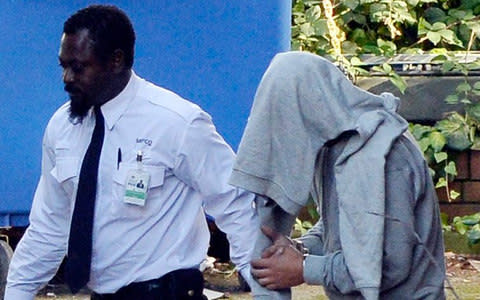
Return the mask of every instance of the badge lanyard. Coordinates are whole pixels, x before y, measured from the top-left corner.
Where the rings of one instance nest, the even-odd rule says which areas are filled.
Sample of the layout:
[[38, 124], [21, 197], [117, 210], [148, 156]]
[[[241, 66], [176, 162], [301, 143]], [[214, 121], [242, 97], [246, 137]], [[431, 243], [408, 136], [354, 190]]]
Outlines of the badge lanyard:
[[150, 174], [143, 169], [143, 164], [142, 160], [143, 158], [143, 154], [141, 150], [138, 150], [136, 159], [137, 165], [136, 169], [132, 169], [128, 171], [127, 175], [125, 193], [124, 202], [130, 204], [141, 206], [144, 206], [146, 201], [148, 188], [150, 180]]

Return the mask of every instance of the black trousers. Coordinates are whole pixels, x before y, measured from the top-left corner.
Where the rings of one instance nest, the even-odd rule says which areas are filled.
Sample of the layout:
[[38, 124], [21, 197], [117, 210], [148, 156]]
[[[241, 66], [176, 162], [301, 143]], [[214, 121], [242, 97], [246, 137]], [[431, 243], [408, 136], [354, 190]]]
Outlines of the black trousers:
[[160, 278], [141, 282], [135, 282], [123, 287], [116, 292], [111, 294], [102, 294], [92, 293], [91, 300], [178, 300], [204, 300], [208, 299], [203, 294], [204, 281], [202, 273], [197, 269], [182, 269], [180, 270], [176, 270], [166, 274]]

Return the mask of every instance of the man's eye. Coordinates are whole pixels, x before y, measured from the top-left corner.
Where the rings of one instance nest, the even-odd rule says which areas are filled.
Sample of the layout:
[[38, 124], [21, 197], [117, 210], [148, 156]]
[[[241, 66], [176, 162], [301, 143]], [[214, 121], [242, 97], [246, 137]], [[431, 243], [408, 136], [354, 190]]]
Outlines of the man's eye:
[[84, 69], [84, 66], [80, 64], [73, 64], [72, 67], [72, 71], [75, 73], [82, 73]]

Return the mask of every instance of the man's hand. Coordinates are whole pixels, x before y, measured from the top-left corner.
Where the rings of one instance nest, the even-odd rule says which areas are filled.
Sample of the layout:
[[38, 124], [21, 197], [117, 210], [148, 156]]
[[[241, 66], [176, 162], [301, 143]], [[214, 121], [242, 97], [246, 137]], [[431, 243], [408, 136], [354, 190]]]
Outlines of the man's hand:
[[289, 239], [268, 227], [262, 225], [262, 232], [273, 241], [273, 245], [263, 251], [261, 259], [254, 260], [251, 262], [252, 270], [250, 270], [259, 283], [269, 289], [279, 289], [286, 288], [298, 285], [304, 282], [303, 275], [303, 254], [294, 248], [291, 241]]
[[263, 251], [262, 258], [265, 258], [274, 253], [266, 250], [270, 249], [274, 246], [288, 246], [293, 245], [292, 241], [288, 238], [282, 234], [273, 230], [273, 229], [267, 226], [263, 225], [261, 229], [265, 236], [267, 236], [273, 243], [272, 247], [270, 247]]

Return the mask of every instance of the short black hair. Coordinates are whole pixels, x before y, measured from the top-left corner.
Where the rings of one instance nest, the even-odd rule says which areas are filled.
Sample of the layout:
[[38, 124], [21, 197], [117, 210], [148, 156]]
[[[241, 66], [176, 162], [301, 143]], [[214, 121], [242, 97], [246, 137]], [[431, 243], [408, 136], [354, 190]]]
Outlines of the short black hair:
[[64, 24], [63, 32], [66, 34], [75, 34], [84, 29], [89, 30], [89, 36], [93, 43], [94, 47], [94, 52], [101, 61], [106, 62], [115, 50], [119, 49], [123, 51], [125, 56], [125, 61], [126, 67], [131, 68], [133, 64], [134, 56], [135, 33], [131, 22], [127, 15], [122, 10], [115, 6], [111, 5], [92, 5], [78, 11], [67, 19]]

